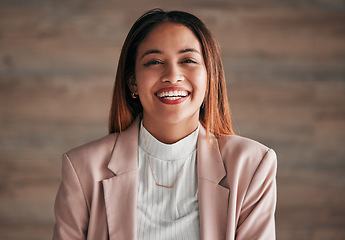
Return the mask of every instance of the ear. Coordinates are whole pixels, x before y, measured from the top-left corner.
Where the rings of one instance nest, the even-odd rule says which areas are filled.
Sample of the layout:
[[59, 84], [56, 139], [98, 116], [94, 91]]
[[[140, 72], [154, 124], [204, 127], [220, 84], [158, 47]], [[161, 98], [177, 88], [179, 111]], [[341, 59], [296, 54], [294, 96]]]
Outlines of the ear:
[[133, 94], [138, 95], [137, 84], [136, 85], [136, 80], [134, 76], [131, 76], [128, 80], [128, 86], [132, 93], [135, 93]]

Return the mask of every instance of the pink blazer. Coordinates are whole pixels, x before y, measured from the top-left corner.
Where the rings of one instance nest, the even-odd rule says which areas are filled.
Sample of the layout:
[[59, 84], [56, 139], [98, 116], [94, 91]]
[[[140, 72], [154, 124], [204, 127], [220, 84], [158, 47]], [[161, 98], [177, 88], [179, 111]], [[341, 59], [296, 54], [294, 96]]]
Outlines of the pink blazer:
[[[56, 197], [55, 208], [56, 221], [53, 239], [75, 240], [79, 239], [100, 240], [136, 240], [136, 222], [138, 163], [138, 142], [139, 120], [137, 119], [128, 129], [120, 134], [116, 133], [74, 149], [63, 155], [62, 167], [62, 182]], [[197, 152], [198, 182], [198, 190], [201, 240], [258, 239], [275, 239], [275, 222], [274, 217], [276, 202], [276, 156], [274, 151], [254, 141], [238, 136], [229, 136], [218, 138], [211, 136], [211, 144], [207, 143], [205, 130], [200, 124]]]

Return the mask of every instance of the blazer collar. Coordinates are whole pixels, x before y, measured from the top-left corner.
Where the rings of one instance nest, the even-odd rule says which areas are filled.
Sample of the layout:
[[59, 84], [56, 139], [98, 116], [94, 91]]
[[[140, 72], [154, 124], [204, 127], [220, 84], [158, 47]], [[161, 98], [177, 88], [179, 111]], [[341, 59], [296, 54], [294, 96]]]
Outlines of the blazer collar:
[[200, 126], [197, 151], [198, 155], [197, 159], [198, 165], [198, 178], [204, 179], [212, 182], [217, 184], [225, 177], [226, 173], [225, 169], [219, 148], [218, 141], [215, 136], [211, 133], [209, 139], [206, 138], [206, 131], [204, 127], [200, 124]]
[[118, 175], [138, 169], [138, 138], [140, 119], [138, 116], [132, 124], [131, 124], [129, 128], [121, 132], [118, 137], [109, 163], [108, 168], [113, 171], [117, 175]]
[[206, 139], [206, 130], [201, 125], [199, 135], [197, 153], [198, 175], [198, 187], [199, 209], [200, 223], [201, 239], [226, 239], [228, 209], [230, 193], [229, 189], [219, 185], [220, 181], [226, 176], [226, 171], [219, 148], [218, 141], [214, 135], [210, 134], [210, 139]]
[[[217, 138], [211, 133], [209, 139], [206, 138], [206, 130], [199, 122], [199, 129], [197, 153], [198, 171], [198, 178], [207, 180], [217, 184], [225, 177], [226, 173], [219, 147]], [[119, 134], [108, 167], [111, 170], [117, 175], [139, 169], [138, 168], [138, 139], [140, 120], [138, 116], [128, 129]]]
[[[103, 185], [110, 240], [117, 239], [123, 239], [136, 240], [136, 216], [137, 196], [138, 166], [138, 135], [139, 131], [140, 117], [137, 117], [130, 127], [121, 133], [118, 137], [108, 166], [116, 175], [112, 178], [103, 180]], [[229, 195], [229, 189], [220, 186], [219, 182], [225, 177], [226, 173], [222, 158], [220, 152], [217, 139], [211, 134], [210, 139], [207, 141], [205, 128], [200, 124], [197, 153], [198, 181], [198, 186], [199, 208], [201, 239], [225, 239], [226, 232]]]

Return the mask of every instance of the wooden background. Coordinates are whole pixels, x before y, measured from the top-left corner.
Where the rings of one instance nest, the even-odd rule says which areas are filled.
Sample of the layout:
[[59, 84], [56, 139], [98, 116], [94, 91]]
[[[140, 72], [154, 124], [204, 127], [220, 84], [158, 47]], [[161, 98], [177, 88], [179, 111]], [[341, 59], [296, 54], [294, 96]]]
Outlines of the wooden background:
[[229, 95], [236, 129], [239, 134], [258, 140], [275, 149], [278, 155], [278, 203], [276, 215], [277, 235], [279, 240], [312, 239], [345, 239], [345, 40], [345, 0], [291, 0], [287, 1], [259, 0], [191, 0], [165, 1], [145, 0], [141, 1], [39, 0], [0, 0], [0, 233], [1, 239], [12, 240], [23, 239], [30, 240], [51, 239], [54, 222], [53, 204], [60, 181], [61, 154], [69, 149], [105, 135], [107, 131], [107, 116], [117, 62], [121, 46], [130, 27], [137, 17], [146, 10], [156, 7], [189, 11], [200, 17], [209, 27], [221, 44]]

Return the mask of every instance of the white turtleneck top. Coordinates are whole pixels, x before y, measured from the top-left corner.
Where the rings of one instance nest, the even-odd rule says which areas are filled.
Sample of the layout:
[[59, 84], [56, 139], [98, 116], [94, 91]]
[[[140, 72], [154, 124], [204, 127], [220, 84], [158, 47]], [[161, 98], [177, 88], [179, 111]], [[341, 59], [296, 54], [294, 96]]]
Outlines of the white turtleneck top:
[[[179, 141], [173, 144], [165, 144], [159, 141], [150, 134], [141, 123], [139, 135], [139, 146], [138, 151], [139, 155], [138, 186], [137, 211], [137, 239], [142, 240], [168, 240], [177, 239], [200, 240], [200, 235], [198, 193], [196, 157], [196, 150], [199, 128], [191, 134]], [[179, 176], [175, 185], [172, 189], [157, 186], [152, 175], [147, 155], [149, 154], [153, 172], [158, 183], [169, 186], [173, 184], [184, 162], [184, 166]], [[145, 133], [145, 140], [143, 135]]]

